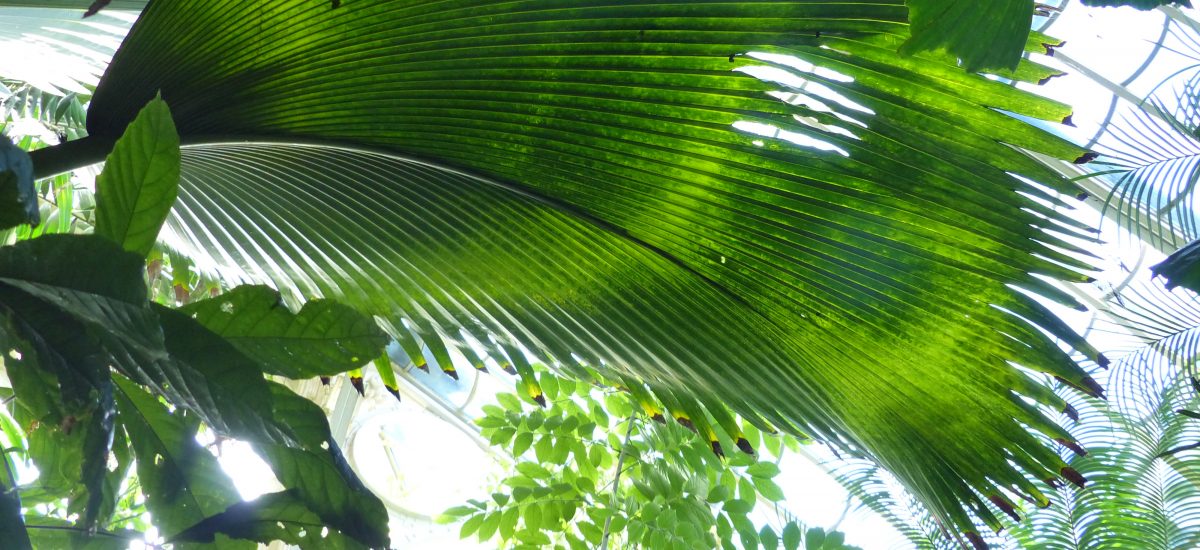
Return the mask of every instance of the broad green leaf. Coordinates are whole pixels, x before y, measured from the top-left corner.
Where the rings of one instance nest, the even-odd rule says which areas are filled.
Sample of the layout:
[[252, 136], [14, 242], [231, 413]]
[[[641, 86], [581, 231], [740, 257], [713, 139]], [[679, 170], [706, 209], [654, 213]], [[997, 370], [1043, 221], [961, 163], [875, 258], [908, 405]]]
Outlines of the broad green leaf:
[[500, 538], [506, 541], [512, 539], [516, 530], [516, 526], [521, 516], [519, 507], [515, 505], [505, 510], [501, 518], [499, 528]]
[[798, 524], [794, 521], [789, 521], [782, 530], [782, 544], [785, 550], [797, 550], [802, 540], [802, 533]]
[[22, 224], [30, 224], [36, 227], [40, 222], [40, 215], [37, 192], [34, 186], [33, 166], [28, 154], [14, 144], [6, 137], [0, 135], [0, 229], [5, 229]]
[[498, 511], [493, 511], [487, 515], [485, 519], [481, 524], [477, 532], [477, 537], [481, 542], [485, 542], [491, 539], [496, 533], [500, 525], [502, 514]]
[[464, 539], [474, 534], [485, 519], [485, 514], [482, 512], [468, 518], [463, 524], [459, 532], [460, 539]]
[[806, 550], [820, 550], [825, 546], [826, 534], [824, 530], [820, 528], [815, 527], [808, 529], [805, 535], [805, 542]]
[[285, 422], [275, 417], [273, 394], [258, 364], [243, 355], [229, 343], [184, 313], [163, 307], [156, 306], [170, 359], [167, 363], [152, 365], [130, 378], [162, 393], [174, 406], [187, 408], [218, 433], [253, 443], [268, 443], [287, 446], [300, 444], [299, 438]]
[[269, 382], [273, 412], [276, 418], [287, 419], [287, 426], [297, 437], [300, 446], [286, 446], [262, 442], [255, 445], [286, 489], [294, 490], [295, 496], [326, 523], [370, 547], [386, 546], [388, 541], [387, 514], [381, 501], [366, 488], [351, 468], [332, 437], [327, 419], [320, 407], [280, 384]]
[[522, 406], [518, 398], [513, 394], [505, 392], [496, 395], [497, 400], [501, 406], [510, 411], [519, 412], [522, 410]]
[[779, 537], [770, 526], [763, 526], [758, 535], [760, 543], [765, 550], [777, 550], [779, 543]]
[[167, 539], [172, 542], [213, 542], [218, 533], [234, 538], [263, 542], [277, 541], [307, 549], [351, 550], [367, 548], [360, 543], [336, 530], [327, 529], [319, 516], [306, 507], [303, 502], [290, 492], [284, 491], [261, 496], [251, 501], [236, 503], [219, 513], [208, 517], [176, 535]]
[[732, 516], [743, 516], [749, 513], [754, 507], [753, 503], [742, 499], [737, 499], [735, 500], [729, 500], [725, 502], [723, 508], [726, 513]]
[[[61, 471], [47, 475], [47, 485], [63, 489], [82, 484], [69, 490], [73, 504], [78, 502], [84, 528], [92, 528], [111, 506], [112, 487], [106, 500], [105, 487], [116, 412], [109, 364], [129, 369], [137, 358], [156, 360], [165, 355], [154, 317], [146, 302], [139, 263], [95, 237], [47, 236], [0, 249], [0, 306], [9, 320], [4, 329], [30, 345], [20, 353], [36, 354], [35, 367], [54, 377], [58, 384], [57, 411], [45, 410], [48, 394], [42, 389], [33, 390], [34, 420], [52, 419], [60, 423], [31, 435], [40, 451], [33, 456], [45, 468], [47, 462], [77, 470], [71, 473]], [[43, 374], [17, 373], [16, 387], [31, 388]], [[75, 261], [103, 259], [106, 263], [87, 273], [77, 271]], [[132, 285], [122, 278], [135, 277]], [[141, 290], [141, 304], [135, 295]], [[67, 449], [78, 449], [77, 455]]]
[[992, 69], [1010, 70], [1016, 68], [1023, 52], [1033, 19], [1033, 3], [1029, 0], [991, 0], [983, 10], [978, 2], [967, 0], [907, 0], [912, 28], [912, 36], [902, 49], [908, 53], [943, 48], [959, 58], [968, 71]]
[[106, 160], [103, 172], [97, 177], [96, 192], [95, 233], [111, 239], [126, 249], [143, 257], [147, 255], [156, 242], [160, 230], [177, 197], [180, 171], [180, 140], [166, 102], [157, 98], [150, 100], [129, 125]]
[[137, 462], [137, 476], [146, 495], [146, 510], [152, 514], [156, 527], [168, 538], [241, 501], [240, 497], [214, 456], [195, 440], [198, 422], [184, 418], [182, 409], [172, 413], [159, 400], [128, 380], [119, 377], [115, 379], [120, 421], [129, 435]]
[[265, 372], [295, 379], [335, 375], [359, 367], [381, 355], [388, 339], [372, 318], [331, 300], [310, 300], [295, 314], [283, 305], [278, 291], [262, 286], [239, 286], [217, 297], [192, 303], [179, 309], [229, 342], [245, 355], [260, 364]]
[[782, 490], [776, 483], [769, 479], [765, 478], [754, 478], [754, 485], [758, 492], [760, 494], [770, 502], [782, 502], [786, 497]]
[[[992, 484], [1019, 486], [1060, 474], [1065, 463], [1024, 427], [1053, 433], [1052, 420], [1027, 413], [1010, 396], [1033, 382], [1013, 364], [1059, 377], [1093, 395], [1097, 387], [1054, 339], [1101, 363], [1098, 353], [1025, 291], [1077, 305], [1043, 278], [1084, 282], [1078, 248], [1046, 229], [1082, 235], [1047, 189], [1074, 194], [1077, 188], [1017, 149], [1083, 162], [1087, 152], [1007, 113], [1060, 122], [1070, 110], [1008, 85], [962, 71], [948, 56], [897, 54], [910, 29], [902, 2], [746, 2], [530, 0], [519, 9], [483, 0], [350, 2], [331, 10], [285, 0], [230, 4], [183, 0], [151, 4], [112, 64], [89, 109], [89, 141], [111, 142], [158, 89], [171, 104], [185, 145], [181, 193], [166, 239], [231, 279], [269, 283], [291, 294], [331, 296], [432, 342], [465, 332], [477, 342], [497, 342], [496, 358], [524, 351], [566, 365], [581, 359], [693, 398], [704, 408], [727, 405], [742, 416], [858, 449], [887, 467], [950, 527], [974, 529], [969, 509], [995, 528], [1000, 524], [978, 494]], [[1014, 78], [1035, 81], [1047, 70], [1022, 60]], [[34, 156], [35, 166], [53, 166], [53, 151]]]
[[776, 476], [780, 473], [780, 469], [775, 463], [769, 462], [756, 462], [747, 468], [746, 473], [757, 478], [772, 478]]

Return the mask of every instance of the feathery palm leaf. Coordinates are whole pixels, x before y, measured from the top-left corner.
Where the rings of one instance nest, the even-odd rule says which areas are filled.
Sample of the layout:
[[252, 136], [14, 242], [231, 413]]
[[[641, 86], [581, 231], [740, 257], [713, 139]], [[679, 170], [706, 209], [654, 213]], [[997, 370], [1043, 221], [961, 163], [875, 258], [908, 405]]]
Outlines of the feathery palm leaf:
[[[1197, 398], [1186, 376], [1176, 374], [1167, 379], [1162, 391], [1145, 404], [1153, 411], [1142, 418], [1131, 418], [1106, 405], [1077, 402], [1081, 418], [1080, 426], [1072, 432], [1089, 450], [1088, 456], [1072, 458], [1071, 463], [1092, 482], [1086, 490], [1061, 490], [1062, 506], [1031, 512], [1028, 521], [1012, 526], [1011, 535], [1024, 547], [1066, 549], [1103, 548], [1123, 546], [1164, 550], [1195, 547], [1200, 540], [1200, 460], [1193, 450], [1162, 458], [1164, 451], [1200, 440], [1200, 425], [1190, 418], [1174, 413], [1177, 408], [1195, 406]], [[1140, 368], [1136, 362], [1124, 362], [1114, 366], [1114, 370]]]
[[7, 7], [12, 3], [6, 2], [6, 7], [0, 11], [0, 51], [6, 52], [0, 58], [0, 77], [9, 80], [23, 82], [41, 92], [62, 96], [70, 92], [87, 95], [96, 84], [134, 19], [132, 13], [116, 11], [108, 12], [91, 19], [81, 20], [79, 11], [58, 9]]
[[[756, 422], [817, 436], [872, 457], [893, 472], [949, 527], [973, 531], [972, 515], [998, 527], [986, 501], [1008, 503], [1001, 489], [1041, 494], [1026, 478], [1054, 478], [1067, 464], [1025, 429], [1060, 433], [1052, 421], [1019, 400], [1018, 393], [1058, 405], [1009, 362], [1059, 377], [1093, 395], [1100, 389], [1043, 331], [1048, 331], [1098, 362], [1104, 359], [1025, 292], [1077, 305], [1045, 280], [1086, 281], [1074, 248], [1049, 229], [1077, 235], [1083, 230], [1049, 206], [1060, 203], [1048, 189], [1074, 194], [1076, 188], [1016, 148], [1082, 161], [1087, 152], [998, 110], [1059, 122], [1069, 109], [959, 69], [955, 59], [933, 53], [909, 58], [895, 53], [908, 35], [904, 2], [521, 1], [349, 2], [332, 9], [327, 2], [284, 0], [233, 3], [186, 0], [151, 3], [105, 75], [89, 112], [89, 139], [35, 158], [42, 172], [53, 171], [61, 155], [100, 151], [158, 89], [170, 104], [185, 144], [183, 185], [169, 240], [230, 277], [272, 283], [295, 293], [335, 296], [386, 319], [394, 335], [413, 328], [434, 349], [484, 342], [493, 356], [520, 369], [527, 349], [566, 368], [579, 360], [641, 377], [653, 387], [689, 392], [710, 408], [722, 401]], [[1055, 72], [1024, 60], [1010, 77], [1035, 82]], [[529, 398], [539, 397], [536, 382], [525, 377]]]
[[[1116, 179], [1105, 208], [1117, 207], [1116, 214], [1134, 234], [1155, 246], [1174, 249], [1200, 237], [1200, 223], [1196, 215], [1197, 184], [1200, 179], [1200, 143], [1182, 122], [1137, 108], [1106, 127], [1106, 133], [1118, 143], [1106, 152], [1106, 159], [1116, 168], [1125, 171]], [[1160, 107], [1154, 107], [1158, 114], [1166, 111]]]

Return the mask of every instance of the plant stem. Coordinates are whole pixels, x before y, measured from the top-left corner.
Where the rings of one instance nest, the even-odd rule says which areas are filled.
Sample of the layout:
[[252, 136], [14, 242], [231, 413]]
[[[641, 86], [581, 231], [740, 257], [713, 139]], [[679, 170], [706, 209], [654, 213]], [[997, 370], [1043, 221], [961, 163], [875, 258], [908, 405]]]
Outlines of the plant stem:
[[611, 531], [612, 513], [617, 506], [619, 498], [619, 482], [623, 469], [623, 464], [626, 454], [626, 449], [630, 441], [634, 424], [637, 414], [631, 415], [627, 422], [627, 429], [622, 446], [619, 453], [616, 465], [616, 473], [614, 477], [610, 509], [610, 513], [606, 519], [601, 540], [598, 547], [601, 550], [608, 550], [609, 537]]
[[66, 142], [30, 152], [30, 156], [33, 162], [35, 180], [50, 177], [84, 167], [103, 162], [116, 142], [110, 139], [90, 136], [81, 139]]

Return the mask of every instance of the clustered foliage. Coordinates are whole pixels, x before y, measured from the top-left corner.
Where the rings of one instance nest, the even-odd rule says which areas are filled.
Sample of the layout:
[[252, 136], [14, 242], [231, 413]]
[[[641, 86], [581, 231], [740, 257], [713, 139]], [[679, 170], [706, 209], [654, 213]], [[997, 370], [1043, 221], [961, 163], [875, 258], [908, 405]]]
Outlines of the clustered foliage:
[[[776, 463], [742, 452], [727, 457], [713, 453], [712, 445], [679, 422], [669, 421], [660, 413], [640, 407], [627, 389], [559, 378], [539, 367], [541, 384], [549, 409], [512, 393], [498, 394], [498, 405], [484, 406], [485, 415], [477, 420], [484, 438], [513, 457], [512, 475], [502, 479], [489, 500], [476, 500], [445, 512], [443, 520], [462, 521], [461, 536], [476, 536], [482, 543], [496, 538], [504, 548], [535, 548], [564, 545], [574, 550], [599, 547], [634, 548], [735, 548], [735, 539], [744, 548], [798, 548], [848, 550], [840, 533], [814, 528], [806, 530], [776, 507], [777, 519], [759, 527], [764, 511], [784, 501], [784, 492], [772, 479], [780, 473]], [[796, 446], [795, 440], [761, 433], [745, 423], [746, 443], [757, 447], [761, 442], [774, 458], [781, 458], [784, 445]]]
[[[152, 519], [164, 542], [236, 547], [272, 539], [314, 548], [387, 546], [387, 513], [344, 461], [321, 409], [278, 381], [350, 373], [374, 360], [391, 392], [397, 389], [382, 347], [392, 337], [418, 362], [426, 348], [450, 377], [454, 350], [479, 369], [491, 358], [520, 376], [519, 388], [479, 421], [483, 435], [512, 455], [515, 470], [488, 499], [450, 511], [464, 533], [507, 545], [840, 548], [841, 535], [752, 516], [783, 497], [774, 464], [750, 457], [759, 442], [776, 458], [784, 445], [763, 430], [824, 441], [892, 474], [941, 534], [977, 546], [1010, 515], [1034, 515], [1060, 493], [1068, 505], [1091, 498], [1072, 489], [1055, 494], [1060, 477], [1080, 486], [1119, 463], [1125, 485], [1177, 490], [1157, 444], [1131, 434], [1131, 452], [1106, 439], [1085, 460], [1087, 429], [1070, 431], [1057, 413], [1135, 428], [1092, 400], [1104, 394], [1095, 369], [1109, 360], [1043, 304], [1085, 308], [1062, 284], [1089, 282], [1086, 245], [1093, 230], [1063, 213], [1081, 188], [1025, 152], [1086, 164], [1097, 154], [1013, 116], [1069, 122], [1070, 108], [1001, 82], [1040, 84], [1061, 73], [1036, 60], [1062, 43], [1028, 32], [1034, 1], [1002, 0], [985, 10], [966, 0], [741, 2], [531, 0], [520, 4], [475, 0], [362, 2], [157, 0], [149, 3], [93, 95], [62, 96], [4, 80], [4, 108], [41, 121], [70, 141], [50, 148], [26, 139], [33, 161], [6, 143], [0, 167], [0, 215], [16, 244], [0, 249], [0, 346], [13, 391], [12, 414], [0, 421], [13, 448], [0, 481], [0, 529], [15, 545], [127, 542]], [[202, 431], [249, 442], [272, 468], [285, 490], [244, 503], [196, 435]], [[1163, 545], [1188, 542], [1183, 521], [1121, 491], [1107, 500], [1136, 506], [1135, 521], [1160, 524]], [[93, 198], [66, 176], [33, 180], [106, 159]], [[1158, 269], [1183, 287], [1195, 280], [1195, 244]], [[229, 289], [193, 274], [187, 258], [204, 262], [221, 280], [266, 284]], [[17, 455], [38, 466], [37, 486], [22, 486]], [[538, 373], [525, 352], [544, 358], [554, 371]]]

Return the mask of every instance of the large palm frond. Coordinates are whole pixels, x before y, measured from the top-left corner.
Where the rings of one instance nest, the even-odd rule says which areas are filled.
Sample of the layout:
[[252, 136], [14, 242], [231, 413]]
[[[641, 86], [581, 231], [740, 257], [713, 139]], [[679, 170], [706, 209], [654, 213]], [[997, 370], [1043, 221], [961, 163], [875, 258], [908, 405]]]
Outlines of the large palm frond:
[[[52, 155], [99, 154], [145, 101], [161, 89], [185, 142], [183, 186], [170, 240], [231, 277], [268, 281], [297, 293], [335, 295], [385, 318], [396, 336], [411, 328], [434, 347], [470, 350], [472, 340], [519, 368], [527, 349], [566, 368], [579, 361], [639, 376], [655, 387], [687, 390], [711, 407], [723, 401], [751, 420], [817, 436], [873, 458], [891, 471], [949, 526], [973, 531], [973, 516], [998, 526], [987, 500], [1009, 506], [1007, 491], [1024, 491], [1044, 503], [1044, 493], [1027, 480], [1056, 477], [1068, 464], [1026, 430], [1026, 425], [1059, 438], [1063, 431], [1017, 394], [1060, 408], [1063, 402], [1010, 363], [1051, 374], [1093, 395], [1100, 389], [1047, 335], [1048, 331], [1096, 361], [1104, 360], [1029, 294], [1078, 305], [1046, 280], [1086, 281], [1075, 248], [1054, 231], [1080, 236], [1082, 230], [1052, 207], [1077, 189], [1019, 149], [1084, 161], [1086, 151], [1012, 117], [1011, 113], [1058, 122], [1069, 109], [961, 69], [948, 56], [896, 54], [908, 34], [904, 2], [783, 2], [483, 0], [351, 2], [182, 0], [150, 3], [101, 83], [88, 116], [91, 138], [34, 158], [43, 173], [63, 164]], [[1036, 82], [1055, 72], [1024, 61], [1009, 77]]]

